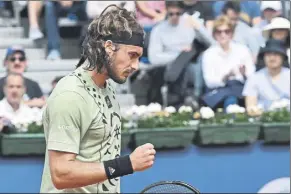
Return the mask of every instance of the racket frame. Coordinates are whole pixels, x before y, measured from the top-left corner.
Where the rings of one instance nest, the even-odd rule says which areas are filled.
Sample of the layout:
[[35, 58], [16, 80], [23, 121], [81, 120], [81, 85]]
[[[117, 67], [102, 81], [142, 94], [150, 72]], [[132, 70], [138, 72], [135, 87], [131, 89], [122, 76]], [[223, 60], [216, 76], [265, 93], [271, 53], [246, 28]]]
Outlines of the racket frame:
[[200, 191], [192, 186], [184, 182], [180, 181], [161, 181], [154, 183], [148, 186], [139, 193], [144, 193], [148, 190], [154, 187], [161, 185], [169, 184], [176, 185], [184, 186], [185, 187], [197, 194], [200, 194]]

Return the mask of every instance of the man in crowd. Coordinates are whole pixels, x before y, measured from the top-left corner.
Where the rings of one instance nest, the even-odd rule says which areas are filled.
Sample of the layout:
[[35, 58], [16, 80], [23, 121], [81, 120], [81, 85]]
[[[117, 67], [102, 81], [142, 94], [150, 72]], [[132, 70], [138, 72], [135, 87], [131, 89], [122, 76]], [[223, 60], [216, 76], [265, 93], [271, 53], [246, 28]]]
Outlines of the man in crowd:
[[[4, 65], [7, 69], [7, 73], [14, 73], [23, 74], [27, 66], [27, 61], [25, 52], [22, 48], [18, 47], [11, 47], [7, 49], [7, 53], [4, 61]], [[28, 106], [33, 107], [42, 107], [45, 103], [45, 99], [38, 83], [30, 79], [26, 78], [24, 78], [25, 83], [26, 87], [26, 92], [23, 97], [23, 99]], [[0, 99], [4, 99], [4, 93], [3, 89], [5, 80], [5, 77], [4, 77], [0, 79]]]
[[255, 60], [259, 51], [260, 46], [254, 35], [254, 33], [250, 26], [249, 26], [245, 23], [241, 21], [240, 20], [239, 15], [240, 17], [241, 10], [240, 3], [238, 2], [229, 1], [224, 4], [224, 6], [222, 10], [223, 14], [229, 18], [235, 27], [234, 35], [233, 40], [239, 43], [246, 45], [250, 50]]
[[4, 80], [4, 90], [5, 98], [0, 101], [0, 132], [3, 127], [9, 123], [15, 124], [20, 123], [28, 123], [33, 121], [34, 115], [33, 111], [30, 107], [25, 104], [24, 104], [22, 99], [26, 89], [24, 77], [20, 74], [16, 73], [9, 73], [7, 77]]
[[[262, 1], [261, 3], [261, 7], [262, 17], [263, 15], [261, 22], [254, 26], [254, 33], [256, 34], [259, 45], [264, 46], [265, 44], [265, 40], [262, 35], [263, 31], [263, 30], [267, 25], [271, 23], [272, 19], [282, 15], [282, 3], [279, 1]], [[289, 27], [290, 29], [290, 26]]]
[[190, 15], [192, 15], [203, 22], [207, 29], [211, 30], [212, 28], [214, 17], [214, 15], [212, 9], [212, 5], [213, 3], [209, 1], [193, 0], [183, 0], [185, 1], [181, 1], [184, 11]]
[[[148, 52], [150, 64], [160, 66], [165, 65], [169, 65], [175, 61], [179, 55], [183, 52], [190, 52], [192, 49], [194, 40], [196, 39], [199, 40], [207, 45], [213, 44], [211, 35], [204, 25], [197, 18], [195, 19], [190, 16], [182, 16], [183, 10], [180, 3], [172, 1], [170, 2], [166, 2], [166, 6], [168, 19], [160, 23], [154, 27], [151, 33], [150, 38]], [[202, 86], [202, 74], [201, 65], [196, 63], [198, 61], [193, 62], [190, 60], [186, 68], [187, 76], [189, 79], [182, 80], [181, 88], [188, 83], [194, 84], [194, 94], [197, 98], [201, 94]]]
[[62, 14], [66, 13], [68, 19], [71, 21], [75, 22], [80, 20], [87, 19], [87, 16], [85, 10], [85, 3], [87, 2], [81, 1], [62, 1], [58, 0], [60, 1], [45, 1], [45, 18], [46, 30], [48, 41], [48, 54], [47, 59], [52, 60], [56, 60], [61, 59], [61, 53], [60, 48], [61, 40], [60, 36], [58, 23], [58, 19], [61, 15]]
[[259, 57], [263, 58], [266, 67], [262, 69], [254, 74], [248, 79], [246, 83], [243, 92], [244, 97], [245, 95], [246, 106], [249, 113], [253, 113], [253, 111], [259, 106], [263, 106], [264, 110], [268, 110], [273, 103], [281, 100], [290, 101], [290, 69], [288, 68], [282, 67], [284, 61], [287, 57], [286, 52], [286, 48], [283, 42], [279, 40], [269, 40], [266, 45], [261, 51]]
[[213, 9], [215, 17], [217, 17], [222, 14], [223, 10], [223, 7], [229, 2], [233, 2], [238, 3], [241, 8], [241, 12], [239, 14], [239, 18], [243, 21], [250, 26], [253, 26], [258, 24], [261, 20], [261, 13], [259, 3], [255, 1], [243, 1], [235, 0], [229, 1], [231, 0], [226, 1], [224, 0], [222, 1], [216, 1], [213, 6]]

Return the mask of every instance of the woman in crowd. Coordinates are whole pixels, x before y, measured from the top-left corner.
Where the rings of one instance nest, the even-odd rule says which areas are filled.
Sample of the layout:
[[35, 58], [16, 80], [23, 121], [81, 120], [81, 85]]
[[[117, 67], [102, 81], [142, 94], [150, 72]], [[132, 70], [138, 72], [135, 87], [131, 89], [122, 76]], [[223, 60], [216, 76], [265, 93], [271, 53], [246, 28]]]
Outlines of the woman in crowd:
[[202, 65], [203, 75], [206, 86], [206, 94], [202, 98], [203, 102], [208, 106], [214, 109], [220, 107], [222, 104], [225, 110], [228, 106], [232, 104], [238, 104], [240, 99], [243, 99], [242, 95], [242, 91], [244, 83], [248, 76], [252, 74], [255, 70], [251, 53], [247, 47], [241, 44], [232, 41], [233, 38], [234, 28], [229, 19], [225, 16], [221, 16], [214, 22], [213, 31], [213, 36], [218, 44], [214, 45], [207, 49], [203, 55], [202, 60]]
[[265, 27], [263, 31], [263, 35], [266, 40], [272, 39], [284, 41], [287, 48], [287, 54], [290, 62], [290, 22], [288, 19], [281, 17], [277, 17], [273, 19], [272, 19], [270, 24]]
[[[285, 60], [284, 58], [283, 66], [285, 67], [289, 67], [290, 63], [290, 21], [287, 19], [280, 17], [276, 17], [271, 20], [270, 24], [266, 25], [263, 30], [263, 38], [265, 41], [266, 42], [273, 39], [276, 40], [283, 41], [285, 45], [286, 49], [286, 53], [288, 57]], [[265, 64], [263, 59], [262, 58], [258, 58], [256, 69], [258, 71], [265, 67]], [[265, 46], [264, 44], [263, 47]]]
[[247, 81], [244, 88], [243, 94], [246, 98], [246, 105], [248, 113], [254, 115], [261, 113], [260, 109], [267, 110], [275, 108], [278, 104], [289, 106], [290, 100], [290, 69], [282, 66], [285, 59], [287, 59], [286, 48], [283, 41], [273, 39], [269, 39], [265, 47], [261, 49], [259, 56], [264, 63], [264, 68], [252, 75]]

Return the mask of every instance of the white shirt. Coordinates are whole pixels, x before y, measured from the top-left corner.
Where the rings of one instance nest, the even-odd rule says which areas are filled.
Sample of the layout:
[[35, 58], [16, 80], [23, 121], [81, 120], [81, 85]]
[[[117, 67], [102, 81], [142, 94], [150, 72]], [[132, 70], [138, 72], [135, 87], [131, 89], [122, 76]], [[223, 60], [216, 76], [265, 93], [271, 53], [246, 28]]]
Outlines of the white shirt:
[[133, 1], [101, 1], [97, 0], [99, 1], [87, 1], [86, 8], [86, 12], [88, 16], [90, 19], [94, 19], [94, 18], [99, 16], [106, 7], [112, 4], [114, 4], [118, 6], [120, 6], [121, 3], [125, 3], [124, 8], [128, 10], [129, 11], [135, 11], [135, 2]]
[[205, 82], [207, 87], [211, 89], [211, 88], [224, 87], [225, 83], [223, 81], [224, 76], [228, 74], [232, 69], [235, 75], [229, 79], [237, 80], [243, 82], [244, 82], [244, 78], [239, 71], [240, 65], [245, 65], [246, 71], [246, 75], [247, 77], [255, 72], [255, 66], [253, 61], [252, 56], [248, 48], [242, 44], [238, 43], [230, 42], [230, 49], [227, 54], [219, 45], [214, 45], [207, 49], [203, 55], [202, 62], [202, 69]]
[[23, 124], [27, 124], [33, 122], [35, 119], [35, 110], [26, 105], [22, 103], [20, 105], [19, 109], [15, 111], [14, 111], [12, 107], [8, 102], [6, 98], [4, 98], [4, 99], [0, 101], [0, 117], [4, 117], [10, 120], [14, 125]]

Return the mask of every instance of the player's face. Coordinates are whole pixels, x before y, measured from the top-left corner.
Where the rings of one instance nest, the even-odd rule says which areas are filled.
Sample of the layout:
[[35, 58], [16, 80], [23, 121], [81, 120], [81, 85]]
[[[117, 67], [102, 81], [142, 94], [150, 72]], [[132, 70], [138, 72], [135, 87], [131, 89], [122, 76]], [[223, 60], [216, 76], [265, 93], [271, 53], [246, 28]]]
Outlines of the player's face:
[[143, 50], [141, 47], [128, 45], [120, 45], [120, 46], [119, 50], [111, 54], [109, 53], [112, 62], [110, 66], [106, 66], [107, 71], [108, 75], [111, 79], [117, 83], [121, 84], [126, 82], [127, 78], [135, 71], [138, 70], [139, 60], [139, 59], [142, 55]]

